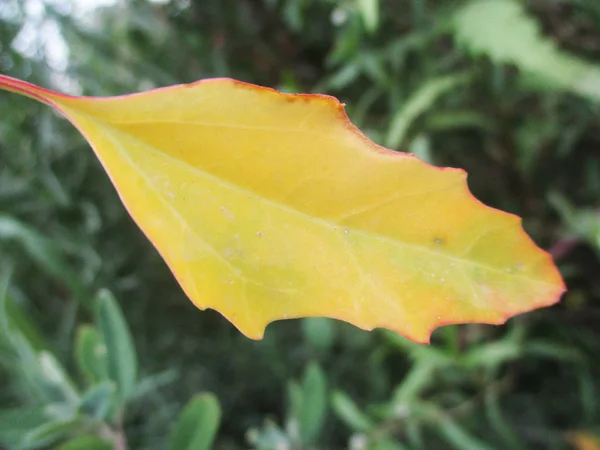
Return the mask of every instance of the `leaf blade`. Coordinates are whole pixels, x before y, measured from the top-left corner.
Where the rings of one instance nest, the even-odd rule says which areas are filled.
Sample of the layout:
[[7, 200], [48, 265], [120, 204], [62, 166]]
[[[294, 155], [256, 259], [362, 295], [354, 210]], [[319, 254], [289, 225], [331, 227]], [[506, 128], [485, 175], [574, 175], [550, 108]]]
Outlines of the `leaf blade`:
[[348, 321], [362, 328], [386, 327], [420, 342], [428, 342], [432, 329], [445, 324], [470, 322], [501, 323], [513, 315], [556, 302], [564, 290], [563, 282], [549, 255], [538, 248], [522, 230], [519, 218], [481, 205], [468, 191], [463, 170], [435, 168], [407, 154], [392, 152], [371, 142], [350, 123], [339, 101], [327, 96], [281, 94], [272, 90], [225, 79], [214, 79], [132, 95], [105, 99], [68, 97], [35, 87], [6, 83], [10, 89], [45, 98], [71, 120], [90, 142], [116, 186], [127, 209], [169, 265], [185, 292], [200, 309], [216, 308], [250, 338], [261, 338], [268, 323], [285, 318], [323, 316]]

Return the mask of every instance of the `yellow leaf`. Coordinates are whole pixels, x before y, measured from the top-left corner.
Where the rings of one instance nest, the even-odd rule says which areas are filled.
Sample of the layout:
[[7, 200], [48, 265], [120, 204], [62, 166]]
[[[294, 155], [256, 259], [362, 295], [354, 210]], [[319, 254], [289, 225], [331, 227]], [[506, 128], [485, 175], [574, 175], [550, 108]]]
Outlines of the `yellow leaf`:
[[217, 309], [248, 337], [260, 340], [268, 323], [280, 319], [321, 315], [346, 321], [364, 329], [386, 327], [419, 342], [427, 342], [435, 326], [466, 322], [503, 323], [508, 317], [557, 302], [565, 286], [549, 255], [538, 248], [522, 230], [519, 218], [482, 205], [468, 192], [465, 171], [431, 166], [408, 154], [393, 152], [371, 142], [350, 123], [337, 99], [320, 95], [292, 95], [228, 79], [213, 79], [126, 96], [108, 98], [70, 97], [7, 77], [0, 77], [0, 87], [33, 97], [56, 108], [82, 132], [97, 154], [131, 215], [165, 260], [196, 307]]

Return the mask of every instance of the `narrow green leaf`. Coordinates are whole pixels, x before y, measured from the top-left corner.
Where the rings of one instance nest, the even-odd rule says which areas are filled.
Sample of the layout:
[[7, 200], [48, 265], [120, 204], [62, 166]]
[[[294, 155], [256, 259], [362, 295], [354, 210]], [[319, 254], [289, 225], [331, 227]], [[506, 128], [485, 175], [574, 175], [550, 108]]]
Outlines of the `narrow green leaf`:
[[102, 337], [98, 330], [92, 326], [84, 325], [78, 329], [75, 347], [75, 359], [79, 370], [89, 383], [94, 384], [102, 381], [108, 379], [108, 362], [106, 346]]
[[61, 394], [62, 399], [69, 405], [73, 406], [79, 402], [79, 395], [75, 386], [75, 385], [68, 375], [65, 370], [51, 352], [43, 351], [38, 356], [39, 365], [43, 376], [50, 388], [54, 388], [57, 392]]
[[15, 365], [10, 368], [16, 376], [16, 380], [21, 386], [21, 388], [26, 390], [27, 394], [37, 401], [44, 403], [49, 402], [64, 401], [64, 397], [47, 379], [43, 373], [38, 356], [35, 350], [24, 336], [17, 330], [11, 329], [11, 333], [10, 337], [12, 346], [17, 356]]
[[349, 62], [348, 64], [344, 64], [340, 69], [335, 72], [327, 79], [326, 84], [330, 89], [339, 90], [347, 87], [358, 78], [361, 74], [361, 66], [356, 62]]
[[436, 428], [441, 435], [457, 450], [491, 450], [493, 449], [481, 440], [473, 436], [455, 422], [447, 418], [442, 418], [437, 424]]
[[[394, 392], [394, 402], [399, 407], [404, 407], [409, 404], [418, 399], [422, 391], [432, 383], [437, 365], [435, 359], [424, 357], [415, 362], [408, 373]], [[428, 355], [427, 353], [423, 355]]]
[[207, 393], [197, 395], [190, 400], [176, 421], [171, 434], [169, 450], [208, 450], [212, 448], [212, 444], [219, 426], [220, 418], [220, 407], [217, 399], [214, 395]]
[[90, 435], [83, 435], [75, 438], [63, 444], [55, 450], [114, 450], [113, 444], [96, 436]]
[[36, 344], [36, 338], [31, 342], [29, 338], [31, 334], [27, 329], [21, 330], [16, 322], [11, 321], [15, 317], [10, 314], [8, 292], [10, 273], [4, 273], [0, 282], [0, 331], [5, 337], [7, 342], [17, 356], [15, 363], [6, 368], [15, 375], [15, 379], [27, 393], [27, 395], [43, 403], [67, 401], [72, 406], [77, 400], [77, 395], [74, 386], [60, 367], [60, 365], [49, 352], [38, 352], [39, 348]]
[[361, 15], [366, 30], [370, 33], [374, 33], [377, 29], [379, 25], [379, 8], [380, 10], [379, 0], [357, 0], [357, 6]]
[[467, 368], [480, 367], [485, 367], [494, 368], [506, 362], [519, 358], [522, 354], [522, 344], [505, 339], [502, 340], [489, 342], [475, 347], [466, 354], [463, 359], [463, 366]]
[[313, 442], [318, 436], [324, 424], [327, 408], [327, 385], [325, 375], [318, 364], [314, 363], [309, 365], [305, 373], [302, 384], [303, 397], [302, 402], [302, 413], [299, 419], [300, 432], [303, 442], [308, 443]]
[[49, 346], [44, 337], [43, 337], [34, 321], [11, 299], [9, 292], [5, 292], [7, 298], [5, 306], [7, 319], [9, 323], [21, 332], [23, 336], [36, 351], [48, 350]]
[[428, 421], [433, 425], [433, 429], [446, 440], [451, 447], [460, 450], [493, 450], [489, 445], [471, 434], [468, 430], [463, 427], [463, 423], [458, 423], [441, 409], [432, 403], [419, 402], [413, 405], [414, 413], [428, 418]]
[[287, 386], [287, 390], [289, 407], [290, 419], [297, 421], [299, 421], [303, 413], [304, 395], [302, 387], [298, 383], [294, 381], [290, 381]]
[[102, 333], [107, 350], [108, 372], [109, 378], [117, 384], [117, 393], [122, 405], [130, 398], [134, 392], [137, 376], [137, 359], [132, 339], [127, 325], [117, 301], [110, 292], [104, 290], [98, 295], [97, 324]]
[[403, 143], [409, 128], [418, 117], [432, 107], [435, 102], [443, 95], [453, 90], [459, 85], [469, 80], [469, 77], [464, 74], [454, 74], [432, 79], [421, 85], [415, 92], [401, 107], [393, 116], [385, 142], [386, 147], [398, 149]]
[[354, 431], [362, 432], [366, 432], [372, 429], [374, 425], [367, 415], [363, 413], [348, 395], [341, 391], [335, 391], [332, 396], [332, 407], [338, 418]]

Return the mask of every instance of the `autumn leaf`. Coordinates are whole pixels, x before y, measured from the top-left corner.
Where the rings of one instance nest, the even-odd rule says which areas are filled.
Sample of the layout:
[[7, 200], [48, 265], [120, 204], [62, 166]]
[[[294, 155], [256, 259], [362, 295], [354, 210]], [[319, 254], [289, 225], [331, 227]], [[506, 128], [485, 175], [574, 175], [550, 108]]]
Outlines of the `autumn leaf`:
[[325, 95], [292, 95], [228, 79], [213, 79], [131, 95], [111, 98], [71, 97], [3, 76], [0, 87], [32, 97], [57, 109], [80, 130], [100, 159], [129, 213], [162, 255], [187, 295], [199, 309], [217, 309], [248, 337], [259, 340], [269, 322], [287, 318], [322, 316], [346, 321], [364, 329], [386, 327], [419, 342], [427, 342], [433, 329], [440, 325], [471, 322], [499, 324], [511, 316], [555, 303], [565, 289], [561, 277], [548, 254], [537, 247], [521, 228], [520, 218], [484, 206], [469, 193], [464, 170], [431, 167], [410, 154], [394, 152], [374, 144], [351, 124], [338, 100]]

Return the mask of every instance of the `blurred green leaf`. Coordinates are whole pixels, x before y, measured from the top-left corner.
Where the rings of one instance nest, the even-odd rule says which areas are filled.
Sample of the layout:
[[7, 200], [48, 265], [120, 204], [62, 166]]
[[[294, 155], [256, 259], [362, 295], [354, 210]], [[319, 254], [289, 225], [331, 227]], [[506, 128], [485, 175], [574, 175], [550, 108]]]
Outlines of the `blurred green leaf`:
[[85, 392], [81, 399], [79, 406], [79, 410], [82, 414], [86, 414], [96, 420], [102, 420], [106, 418], [110, 410], [113, 395], [116, 391], [115, 386], [112, 382], [106, 381], [91, 387]]
[[136, 397], [143, 397], [152, 393], [162, 387], [170, 385], [179, 379], [178, 371], [173, 369], [169, 369], [160, 373], [150, 375], [142, 378], [137, 384], [134, 396]]
[[419, 116], [430, 109], [439, 98], [469, 80], [468, 76], [464, 74], [454, 74], [431, 79], [423, 83], [403, 104], [392, 117], [387, 136], [384, 145], [389, 148], [396, 149], [400, 148], [404, 141], [409, 128]]
[[95, 436], [91, 435], [82, 435], [68, 441], [55, 449], [56, 450], [114, 450], [113, 444], [107, 441]]
[[497, 63], [513, 64], [530, 76], [529, 80], [533, 81], [543, 88], [546, 84], [571, 91], [594, 101], [600, 101], [600, 66], [596, 66], [560, 50], [556, 44], [543, 36], [540, 27], [536, 21], [527, 14], [524, 3], [514, 0], [472, 0], [459, 9], [454, 20], [454, 29], [457, 42], [473, 54], [484, 54]]
[[276, 450], [293, 448], [287, 436], [275, 423], [267, 419], [262, 429], [250, 429], [247, 434], [247, 438], [250, 444], [252, 444], [256, 449], [263, 450]]
[[356, 0], [358, 9], [361, 15], [366, 30], [370, 33], [374, 33], [378, 29], [379, 23], [379, 13], [380, 9], [379, 0]]
[[558, 344], [554, 342], [546, 342], [546, 341], [530, 339], [524, 344], [522, 353], [527, 356], [542, 359], [548, 359], [558, 361], [564, 361], [572, 364], [583, 363], [585, 360], [585, 356], [578, 350], [570, 346]]
[[97, 301], [97, 325], [101, 332], [106, 346], [109, 378], [117, 385], [117, 394], [122, 405], [134, 394], [137, 378], [137, 358], [130, 332], [117, 302], [110, 292], [103, 290], [99, 295]]
[[298, 433], [299, 421], [303, 414], [304, 406], [304, 393], [300, 384], [295, 381], [290, 381], [287, 385], [287, 392], [289, 407], [289, 414], [287, 427], [290, 435], [294, 438], [299, 439]]
[[560, 215], [570, 235], [575, 236], [587, 242], [600, 254], [600, 210], [592, 209], [577, 209], [559, 192], [553, 191], [548, 196], [548, 200], [550, 204]]
[[430, 141], [426, 135], [421, 134], [417, 136], [411, 141], [407, 150], [412, 153], [420, 159], [430, 164], [433, 164], [433, 159], [431, 149]]
[[356, 80], [361, 74], [361, 66], [357, 63], [350, 62], [347, 64], [343, 65], [340, 69], [330, 76], [326, 82], [326, 84], [329, 88], [334, 90], [338, 90], [342, 89], [346, 87]]
[[473, 348], [463, 357], [462, 361], [466, 367], [496, 367], [506, 362], [519, 358], [522, 352], [522, 347], [521, 343], [510, 341], [505, 339], [500, 341], [485, 343]]
[[301, 414], [298, 418], [299, 422], [300, 433], [303, 442], [308, 443], [313, 442], [318, 436], [324, 424], [327, 410], [327, 381], [324, 372], [317, 363], [311, 363], [306, 369], [302, 383], [302, 410]]
[[335, 391], [333, 394], [331, 399], [332, 403], [332, 407], [339, 419], [341, 420], [354, 431], [366, 432], [372, 429], [374, 425], [367, 415], [363, 413], [349, 396], [341, 391]]
[[30, 430], [37, 429], [49, 420], [42, 407], [27, 407], [23, 408], [13, 408], [4, 410], [0, 410], [0, 444], [2, 444], [8, 449], [15, 449], [19, 448], [25, 437]]
[[71, 433], [74, 433], [81, 425], [80, 419], [73, 419], [67, 421], [59, 420], [47, 422], [29, 431], [25, 436], [21, 445], [23, 449], [35, 449], [42, 448], [55, 443], [60, 440], [63, 439]]
[[407, 450], [407, 447], [403, 445], [398, 442], [391, 439], [384, 439], [379, 440], [368, 447], [368, 450]]
[[488, 446], [486, 443], [470, 434], [455, 422], [447, 418], [443, 418], [438, 422], [436, 422], [436, 427], [439, 433], [446, 438], [446, 439], [456, 450], [492, 450], [492, 447]]
[[66, 371], [54, 356], [50, 353], [46, 351], [42, 351], [38, 356], [38, 359], [41, 372], [47, 383], [48, 388], [54, 389], [61, 394], [61, 396], [68, 405], [73, 406], [79, 402], [79, 395], [75, 386], [75, 385], [68, 375]]
[[14, 365], [8, 368], [16, 377], [21, 388], [26, 392], [28, 397], [32, 397], [39, 401], [49, 402], [56, 401], [65, 401], [64, 396], [43, 373], [38, 356], [38, 354], [25, 337], [17, 330], [6, 328], [9, 330], [10, 344], [16, 355], [16, 360]]
[[484, 394], [485, 411], [490, 424], [499, 436], [503, 439], [505, 447], [516, 450], [524, 450], [525, 448], [523, 444], [518, 437], [516, 431], [505, 417], [501, 409], [501, 392], [497, 389], [493, 389], [487, 388]]
[[303, 27], [303, 15], [306, 4], [306, 0], [298, 0], [294, 1], [289, 1], [285, 2], [284, 11], [284, 16], [287, 22], [294, 31], [300, 31]]
[[39, 265], [39, 267], [50, 275], [63, 282], [72, 290], [75, 297], [82, 302], [85, 306], [89, 306], [87, 292], [76, 273], [65, 260], [63, 253], [52, 240], [41, 234], [35, 229], [12, 217], [5, 215], [0, 215], [0, 240], [13, 240], [19, 243], [27, 253], [29, 257]]
[[218, 401], [214, 395], [206, 393], [199, 394], [190, 400], [175, 422], [171, 434], [169, 448], [172, 450], [208, 450], [213, 448], [213, 444], [219, 425], [221, 412]]
[[8, 291], [4, 295], [6, 296], [5, 311], [7, 323], [10, 323], [10, 327], [17, 329], [30, 344], [35, 351], [48, 350], [49, 348], [49, 344], [39, 331], [38, 327], [30, 317], [13, 301]]
[[435, 361], [422, 358], [420, 358], [415, 361], [407, 375], [403, 378], [401, 382], [394, 392], [394, 403], [397, 408], [405, 409], [411, 404], [418, 399], [421, 394], [432, 382], [435, 374], [436, 366]]
[[89, 383], [98, 383], [108, 378], [108, 359], [106, 346], [100, 333], [93, 326], [85, 325], [81, 325], [77, 331], [75, 349], [75, 358], [79, 371], [82, 373]]
[[335, 336], [335, 330], [333, 321], [329, 319], [316, 317], [314, 318], [307, 318], [302, 320], [302, 329], [306, 339], [315, 350], [325, 352], [331, 347], [334, 342]]

